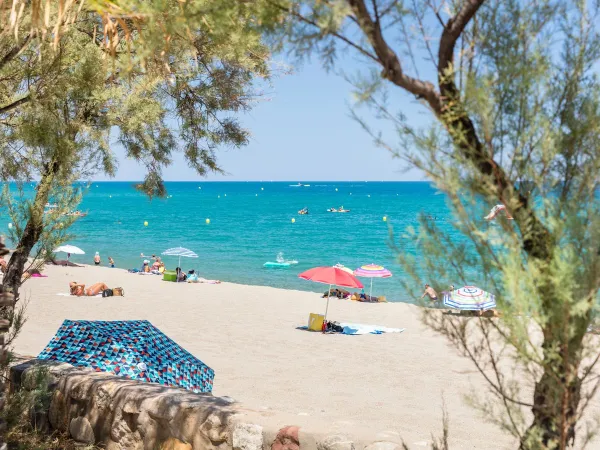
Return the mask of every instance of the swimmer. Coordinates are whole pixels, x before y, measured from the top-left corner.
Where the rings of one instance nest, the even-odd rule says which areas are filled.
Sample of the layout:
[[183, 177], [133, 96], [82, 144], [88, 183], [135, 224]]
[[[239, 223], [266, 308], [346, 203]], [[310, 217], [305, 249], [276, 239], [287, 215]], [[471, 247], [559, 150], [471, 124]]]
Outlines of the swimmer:
[[95, 252], [94, 260], [94, 264], [96, 265], [100, 265], [101, 261], [101, 259], [98, 251]]

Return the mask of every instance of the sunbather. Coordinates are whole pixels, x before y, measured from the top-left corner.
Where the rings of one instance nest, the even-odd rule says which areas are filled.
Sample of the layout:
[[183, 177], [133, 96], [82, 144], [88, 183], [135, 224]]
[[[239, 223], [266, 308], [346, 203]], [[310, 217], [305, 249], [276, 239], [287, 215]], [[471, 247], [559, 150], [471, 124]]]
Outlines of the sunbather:
[[86, 289], [84, 284], [79, 284], [76, 282], [69, 283], [70, 289], [70, 294], [77, 296], [94, 296], [109, 288], [106, 284], [101, 282], [93, 284]]

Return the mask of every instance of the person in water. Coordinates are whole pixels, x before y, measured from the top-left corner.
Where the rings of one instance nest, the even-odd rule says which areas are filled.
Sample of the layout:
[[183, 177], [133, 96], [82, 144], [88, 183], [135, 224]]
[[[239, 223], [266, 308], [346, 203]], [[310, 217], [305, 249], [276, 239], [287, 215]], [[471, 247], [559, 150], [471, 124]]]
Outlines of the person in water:
[[432, 302], [437, 302], [438, 298], [438, 294], [437, 293], [429, 284], [425, 284], [425, 290], [421, 298], [422, 300], [427, 294]]
[[100, 252], [95, 252], [94, 260], [94, 264], [96, 265], [100, 265], [101, 261], [101, 259], [99, 253]]
[[70, 290], [70, 294], [76, 296], [94, 296], [109, 288], [106, 284], [101, 282], [93, 284], [86, 289], [84, 284], [79, 284], [74, 281], [69, 283]]
[[113, 258], [109, 256], [108, 259], [110, 267], [113, 268], [115, 267], [115, 263]]

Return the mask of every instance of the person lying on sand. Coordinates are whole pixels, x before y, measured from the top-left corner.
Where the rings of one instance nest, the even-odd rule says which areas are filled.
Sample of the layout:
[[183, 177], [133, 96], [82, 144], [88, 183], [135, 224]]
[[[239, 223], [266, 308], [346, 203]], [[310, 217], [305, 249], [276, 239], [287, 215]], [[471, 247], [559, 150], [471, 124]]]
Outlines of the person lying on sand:
[[84, 284], [79, 284], [76, 282], [69, 283], [70, 290], [70, 294], [77, 296], [94, 296], [109, 288], [106, 284], [101, 282], [93, 284], [86, 289]]

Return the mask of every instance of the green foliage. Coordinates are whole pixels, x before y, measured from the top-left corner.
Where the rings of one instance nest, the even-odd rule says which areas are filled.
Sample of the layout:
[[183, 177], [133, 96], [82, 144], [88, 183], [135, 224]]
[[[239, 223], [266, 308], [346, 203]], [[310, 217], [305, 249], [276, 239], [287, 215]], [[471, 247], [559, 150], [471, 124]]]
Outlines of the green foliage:
[[[424, 215], [418, 228], [405, 231], [396, 242], [399, 260], [409, 277], [402, 281], [416, 299], [425, 281], [441, 287], [475, 283], [495, 293], [502, 319], [456, 317], [433, 310], [424, 310], [424, 321], [449, 339], [461, 353], [472, 360], [491, 389], [470, 399], [489, 419], [514, 436], [523, 449], [549, 449], [582, 446], [592, 437], [597, 425], [581, 419], [597, 389], [597, 343], [586, 334], [597, 306], [600, 283], [600, 86], [596, 69], [600, 58], [599, 14], [598, 3], [569, 1], [508, 1], [408, 2], [381, 0], [296, 1], [274, 0], [270, 2], [288, 13], [288, 20], [271, 34], [273, 39], [299, 57], [320, 54], [326, 67], [342, 70], [337, 57], [341, 50], [351, 51], [364, 62], [362, 73], [347, 78], [353, 85], [356, 102], [352, 113], [376, 144], [427, 175], [438, 190], [446, 194], [454, 215], [446, 219], [453, 228], [449, 233]], [[422, 118], [407, 117], [401, 106], [415, 97], [434, 120], [424, 126]], [[491, 223], [483, 219], [492, 206], [503, 203], [514, 220], [501, 215]], [[410, 257], [410, 248], [418, 248], [419, 258]], [[385, 130], [375, 118], [387, 122]]]

